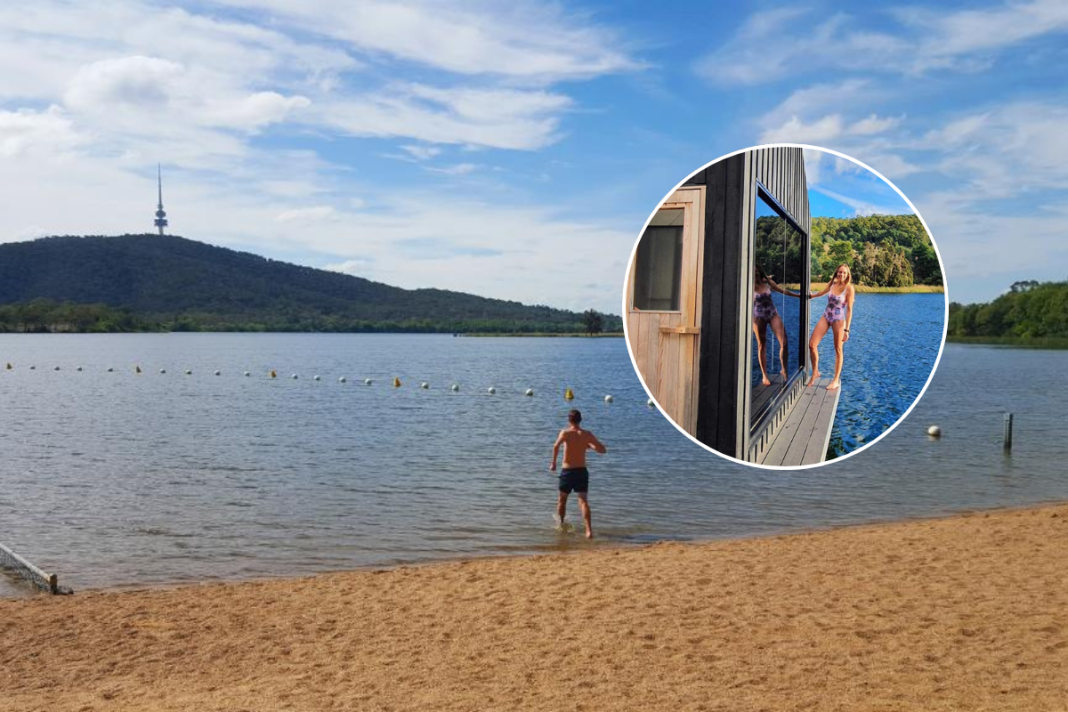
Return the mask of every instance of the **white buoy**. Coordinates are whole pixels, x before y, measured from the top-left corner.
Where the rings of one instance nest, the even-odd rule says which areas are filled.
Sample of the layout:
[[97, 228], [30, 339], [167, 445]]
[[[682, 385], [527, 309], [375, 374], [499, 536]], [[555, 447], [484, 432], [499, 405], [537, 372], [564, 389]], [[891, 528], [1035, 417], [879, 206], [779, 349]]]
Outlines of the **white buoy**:
[[428, 382], [421, 382], [420, 387], [425, 390], [425, 389], [429, 389], [429, 387], [430, 387]]
[[457, 392], [461, 389], [459, 385], [455, 383], [451, 385], [451, 389], [453, 392]]
[[320, 381], [321, 379], [322, 378], [318, 375], [314, 375], [313, 378], [314, 381]]
[[291, 375], [291, 379], [296, 380], [298, 379], [298, 374], [295, 374], [295, 373]]
[[79, 366], [75, 369], [79, 372], [83, 371], [83, 367]]
[[186, 369], [185, 371], [185, 375], [192, 375], [192, 373], [193, 373], [191, 369]]
[[250, 377], [250, 375], [251, 375], [249, 371], [244, 371], [243, 374], [244, 377]]
[[219, 376], [221, 375], [221, 371], [219, 370], [215, 370], [214, 373], [215, 376]]
[[533, 396], [535, 391], [531, 388], [527, 388], [529, 389], [526, 389], [525, 394], [527, 396]]
[[166, 370], [165, 368], [161, 368], [159, 371], [160, 374], [166, 374]]
[[338, 382], [343, 384], [347, 382], [347, 381], [346, 377], [342, 376], [343, 377], [339, 377]]
[[364, 380], [365, 385], [369, 386], [373, 384], [373, 380], [374, 379], [368, 378]]
[[496, 394], [496, 388], [491, 386], [487, 390], [489, 394]]
[[650, 407], [655, 407], [655, 401], [651, 398], [650, 397], [647, 401], [647, 406]]
[[[111, 373], [115, 370], [114, 369], [113, 367], [109, 367], [107, 370], [108, 373]], [[33, 369], [32, 365], [31, 367], [31, 371]]]
[[604, 398], [604, 402], [607, 403], [612, 403], [614, 399], [612, 395], [606, 395]]
[[932, 425], [928, 428], [927, 432], [929, 436], [937, 438], [941, 436], [941, 430], [939, 426], [935, 425]]

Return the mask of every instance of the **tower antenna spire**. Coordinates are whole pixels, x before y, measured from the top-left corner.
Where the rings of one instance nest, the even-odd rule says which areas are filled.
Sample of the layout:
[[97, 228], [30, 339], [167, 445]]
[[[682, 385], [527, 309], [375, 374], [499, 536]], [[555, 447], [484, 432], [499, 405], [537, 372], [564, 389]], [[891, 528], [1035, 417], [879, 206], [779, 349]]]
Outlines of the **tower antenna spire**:
[[157, 164], [158, 192], [158, 205], [155, 214], [156, 218], [154, 223], [158, 230], [160, 236], [164, 235], [164, 228], [168, 226], [168, 222], [166, 218], [166, 213], [164, 210], [162, 199], [162, 189], [161, 168], [160, 164]]

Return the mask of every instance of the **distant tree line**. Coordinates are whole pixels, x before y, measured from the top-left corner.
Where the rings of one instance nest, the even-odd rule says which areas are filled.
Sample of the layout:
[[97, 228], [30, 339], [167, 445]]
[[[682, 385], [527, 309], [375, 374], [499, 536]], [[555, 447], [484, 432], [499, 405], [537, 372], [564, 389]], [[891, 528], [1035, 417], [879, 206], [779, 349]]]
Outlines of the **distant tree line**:
[[943, 285], [943, 278], [935, 251], [928, 235], [918, 217], [914, 215], [874, 215], [847, 219], [841, 218], [817, 217], [812, 219], [811, 232], [812, 243], [811, 266], [812, 280], [818, 282], [830, 281], [837, 266], [843, 263], [849, 265], [856, 283], [873, 286], [904, 287], [915, 285]]
[[[56, 237], [0, 245], [0, 305], [7, 305], [0, 328], [9, 331], [230, 331], [579, 333], [589, 332], [589, 320], [581, 313], [439, 289], [403, 289], [358, 277], [285, 263], [169, 235], [126, 235], [122, 236]], [[619, 316], [602, 315], [603, 330], [622, 331], [622, 320]]]
[[949, 312], [948, 335], [958, 337], [1005, 338], [1009, 337], [1017, 339], [1068, 338], [1068, 282], [1039, 282], [1030, 280], [1015, 282], [1007, 292], [988, 303], [963, 305], [955, 302], [950, 304]]

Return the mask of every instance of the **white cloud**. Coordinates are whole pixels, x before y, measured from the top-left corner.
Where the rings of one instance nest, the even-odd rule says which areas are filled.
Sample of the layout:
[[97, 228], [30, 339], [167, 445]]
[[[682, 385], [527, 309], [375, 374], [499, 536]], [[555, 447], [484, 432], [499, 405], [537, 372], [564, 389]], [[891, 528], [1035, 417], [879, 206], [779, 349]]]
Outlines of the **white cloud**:
[[856, 19], [840, 13], [825, 19], [813, 11], [783, 9], [754, 13], [727, 43], [703, 56], [694, 65], [695, 73], [717, 84], [766, 84], [796, 74], [831, 69], [849, 72], [916, 74], [939, 69], [975, 72], [989, 67], [994, 54], [1031, 38], [1068, 31], [1068, 6], [1061, 0], [1036, 0], [1032, 2], [1011, 2], [995, 8], [934, 10], [910, 7], [886, 11], [899, 22], [892, 33], [881, 27], [878, 32], [860, 27]]
[[310, 207], [290, 209], [282, 212], [275, 216], [274, 221], [280, 223], [307, 223], [320, 222], [326, 220], [335, 220], [340, 217], [337, 211], [331, 206], [322, 205]]
[[418, 160], [428, 160], [433, 158], [441, 153], [441, 149], [437, 147], [416, 145], [403, 145], [399, 147]]
[[558, 6], [518, 2], [504, 4], [485, 2], [459, 3], [424, 1], [374, 1], [354, 3], [343, 0], [319, 0], [297, 3], [290, 0], [223, 0], [224, 4], [267, 11], [302, 30], [328, 36], [358, 50], [395, 58], [463, 75], [496, 75], [536, 81], [570, 80], [635, 69], [639, 65], [618, 49], [622, 43], [614, 34], [592, 25], [584, 15], [564, 13]]
[[469, 163], [461, 163], [449, 166], [439, 167], [426, 166], [425, 169], [432, 172], [457, 176], [467, 175], [475, 171], [479, 167], [475, 164]]
[[76, 132], [71, 121], [59, 107], [53, 106], [45, 111], [39, 112], [25, 109], [13, 112], [0, 110], [0, 157], [11, 157], [34, 152], [46, 152], [52, 154], [60, 154], [83, 143], [85, 139]]
[[831, 114], [823, 117], [810, 124], [805, 124], [794, 115], [781, 126], [766, 130], [760, 135], [760, 143], [770, 143], [793, 142], [825, 146], [834, 143], [836, 139], [842, 135], [845, 129], [842, 117], [836, 114]]

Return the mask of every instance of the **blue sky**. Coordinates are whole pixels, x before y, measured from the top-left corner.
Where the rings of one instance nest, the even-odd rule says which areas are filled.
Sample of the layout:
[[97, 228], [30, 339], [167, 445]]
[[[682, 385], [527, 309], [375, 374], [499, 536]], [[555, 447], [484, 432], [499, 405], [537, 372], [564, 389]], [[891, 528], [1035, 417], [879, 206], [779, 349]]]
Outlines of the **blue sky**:
[[[1064, 77], [1068, 3], [1057, 1], [879, 5], [825, 2], [705, 4], [670, 13], [643, 2], [582, 3], [376, 2], [269, 0], [74, 2], [43, 0], [0, 5], [0, 242], [49, 234], [104, 234], [150, 231], [155, 199], [155, 163], [164, 163], [166, 205], [174, 234], [407, 287], [432, 286], [575, 309], [617, 311], [626, 261], [643, 222], [669, 189], [695, 169], [724, 153], [765, 142], [801, 142], [838, 150], [866, 163], [896, 182], [926, 219], [943, 257], [952, 300], [989, 301], [1015, 280], [1067, 278], [1068, 104]], [[814, 203], [824, 215], [907, 210], [895, 195], [828, 157], [808, 164]]]

